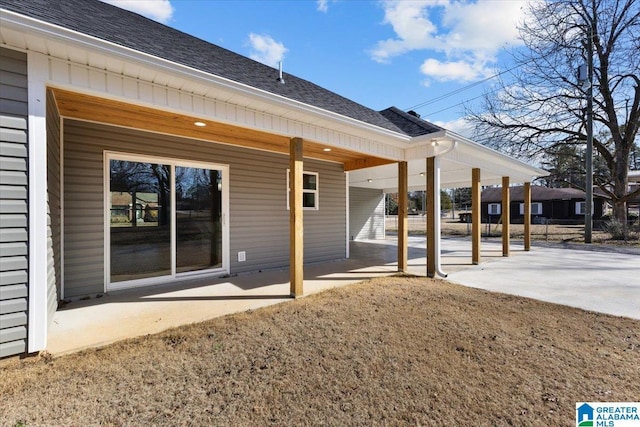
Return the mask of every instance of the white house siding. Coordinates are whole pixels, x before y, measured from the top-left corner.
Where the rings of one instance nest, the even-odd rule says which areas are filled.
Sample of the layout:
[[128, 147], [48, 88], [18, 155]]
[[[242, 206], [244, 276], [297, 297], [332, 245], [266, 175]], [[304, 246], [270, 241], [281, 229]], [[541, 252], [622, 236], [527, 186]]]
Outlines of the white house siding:
[[[105, 150], [186, 160], [201, 161], [229, 165], [229, 213], [231, 274], [288, 266], [289, 260], [289, 212], [287, 208], [287, 180], [288, 156], [213, 143], [65, 119], [63, 144], [64, 172], [64, 297], [73, 297], [104, 292], [103, 154]], [[306, 160], [304, 170], [319, 173], [319, 210], [305, 210], [305, 262], [317, 262], [345, 258], [346, 212], [345, 175], [341, 164]], [[238, 251], [246, 251], [246, 262], [238, 262]]]
[[349, 231], [351, 240], [372, 239], [384, 239], [384, 195], [382, 190], [369, 189], [356, 187], [349, 187]]
[[47, 313], [48, 321], [50, 324], [57, 309], [58, 302], [61, 297], [61, 227], [60, 154], [60, 118], [52, 94], [47, 93], [47, 116], [46, 120], [47, 130], [47, 188], [48, 192], [47, 203], [47, 278]]
[[25, 53], [0, 48], [0, 358], [25, 352], [27, 333], [28, 270], [28, 129], [27, 58]]

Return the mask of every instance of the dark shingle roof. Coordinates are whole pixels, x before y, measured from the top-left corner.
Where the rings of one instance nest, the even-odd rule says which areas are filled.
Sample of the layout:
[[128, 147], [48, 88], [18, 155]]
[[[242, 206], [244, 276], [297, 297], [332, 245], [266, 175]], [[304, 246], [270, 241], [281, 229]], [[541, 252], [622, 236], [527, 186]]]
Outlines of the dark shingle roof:
[[[585, 192], [581, 190], [572, 188], [553, 188], [538, 186], [531, 186], [531, 200], [535, 202], [541, 201], [556, 200], [585, 199]], [[491, 187], [483, 190], [481, 197], [482, 202], [487, 202], [492, 203], [501, 202], [502, 198], [502, 187]], [[524, 201], [524, 186], [515, 186], [510, 188], [510, 201]]]
[[386, 118], [393, 123], [409, 136], [414, 137], [436, 132], [437, 132], [443, 129], [418, 117], [394, 107], [391, 107], [379, 112]]
[[248, 58], [154, 21], [132, 12], [95, 0], [0, 0], [0, 7], [40, 20], [85, 34], [215, 75], [222, 77], [300, 102], [311, 105], [379, 127], [396, 132], [403, 133], [401, 129], [378, 112], [368, 108], [308, 81], [286, 73], [283, 75], [286, 85], [277, 81], [277, 70]]

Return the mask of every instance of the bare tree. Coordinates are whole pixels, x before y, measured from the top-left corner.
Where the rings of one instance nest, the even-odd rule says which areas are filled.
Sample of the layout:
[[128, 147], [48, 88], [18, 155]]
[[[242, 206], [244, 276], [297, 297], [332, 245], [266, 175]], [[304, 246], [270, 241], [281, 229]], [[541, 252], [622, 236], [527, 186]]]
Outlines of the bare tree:
[[606, 166], [609, 173], [596, 175], [594, 182], [610, 197], [616, 219], [625, 220], [627, 201], [639, 195], [640, 191], [628, 192], [628, 173], [632, 153], [637, 149], [637, 138], [640, 125], [640, 0], [550, 0], [534, 2], [529, 6], [529, 13], [520, 27], [520, 35], [525, 47], [512, 51], [516, 66], [511, 71], [503, 73], [495, 89], [486, 93], [481, 108], [466, 111], [469, 117], [476, 125], [476, 138], [496, 148], [514, 155], [543, 163], [564, 144], [581, 149], [587, 140], [586, 86], [578, 82], [576, 71], [580, 65], [587, 63], [588, 43], [592, 43], [594, 67], [593, 82], [593, 145], [595, 153]]

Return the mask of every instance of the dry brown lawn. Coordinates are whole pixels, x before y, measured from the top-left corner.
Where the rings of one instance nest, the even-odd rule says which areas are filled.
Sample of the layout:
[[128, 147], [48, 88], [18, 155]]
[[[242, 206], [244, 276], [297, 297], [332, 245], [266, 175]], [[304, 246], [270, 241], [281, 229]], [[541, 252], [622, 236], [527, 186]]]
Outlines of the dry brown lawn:
[[640, 321], [599, 314], [518, 297], [487, 292], [423, 278], [393, 277], [373, 280], [262, 309], [229, 316], [58, 358], [10, 359], [0, 363], [0, 424], [9, 426], [66, 425], [256, 426], [267, 425], [329, 425], [333, 426], [370, 425], [462, 425], [575, 426], [575, 401], [635, 401], [640, 395]]

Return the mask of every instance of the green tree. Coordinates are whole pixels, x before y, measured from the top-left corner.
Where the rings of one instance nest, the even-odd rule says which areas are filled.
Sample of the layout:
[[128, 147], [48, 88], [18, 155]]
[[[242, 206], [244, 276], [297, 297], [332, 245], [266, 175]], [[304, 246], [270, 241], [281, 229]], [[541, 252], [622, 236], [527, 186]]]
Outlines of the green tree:
[[444, 190], [440, 190], [441, 204], [441, 209], [444, 210], [450, 210], [452, 207], [452, 200], [449, 194], [449, 193]]
[[397, 193], [385, 193], [385, 214], [388, 215], [397, 215], [398, 213]]
[[633, 150], [636, 145], [640, 120], [640, 0], [558, 0], [531, 3], [528, 16], [520, 27], [520, 36], [525, 46], [512, 52], [517, 67], [502, 75], [496, 89], [485, 95], [482, 107], [469, 111], [469, 118], [476, 123], [477, 136], [486, 137], [488, 144], [503, 151], [538, 162], [546, 156], [547, 161], [556, 153], [571, 154], [571, 150], [564, 152], [560, 146], [575, 146], [578, 154], [583, 149], [587, 138], [586, 86], [577, 82], [575, 69], [587, 62], [588, 43], [593, 47], [594, 73], [593, 98], [594, 148], [608, 172], [594, 178], [594, 182], [611, 198], [615, 217], [623, 221], [626, 214], [626, 202], [640, 193], [628, 191], [628, 171]]
[[471, 188], [467, 187], [468, 188], [457, 188], [453, 190], [453, 202], [457, 210], [470, 210], [472, 202], [471, 193]]

